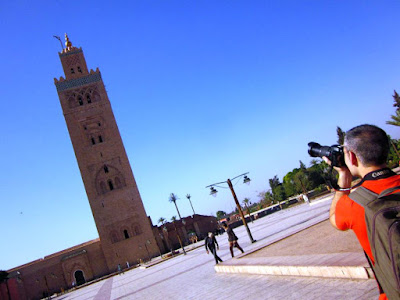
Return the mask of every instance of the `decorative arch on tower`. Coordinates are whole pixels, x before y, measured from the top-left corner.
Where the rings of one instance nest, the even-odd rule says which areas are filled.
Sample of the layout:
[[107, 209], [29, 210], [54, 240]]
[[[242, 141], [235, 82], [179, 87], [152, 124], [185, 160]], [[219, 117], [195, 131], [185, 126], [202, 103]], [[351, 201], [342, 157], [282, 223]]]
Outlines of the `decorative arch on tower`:
[[96, 190], [99, 196], [110, 192], [124, 188], [126, 184], [123, 174], [115, 167], [109, 164], [105, 163], [104, 165], [100, 167], [96, 175], [95, 180]]
[[73, 109], [77, 107], [89, 105], [93, 103], [100, 102], [101, 98], [96, 85], [94, 85], [96, 84], [88, 86], [79, 88], [66, 93], [66, 97], [68, 104], [69, 109]]

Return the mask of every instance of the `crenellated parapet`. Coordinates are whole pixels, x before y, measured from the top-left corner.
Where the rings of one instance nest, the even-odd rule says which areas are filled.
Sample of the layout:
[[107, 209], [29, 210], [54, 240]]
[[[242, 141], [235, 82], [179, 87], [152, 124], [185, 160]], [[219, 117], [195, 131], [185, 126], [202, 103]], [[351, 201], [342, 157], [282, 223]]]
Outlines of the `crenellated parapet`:
[[[54, 82], [57, 86], [57, 83], [62, 82], [66, 80], [63, 76], [59, 76], [61, 77], [59, 79], [55, 78], [54, 77]], [[99, 73], [101, 77], [100, 71], [98, 67], [97, 66], [96, 70], [90, 69], [90, 70], [89, 74], [92, 75], [97, 74], [95, 73]]]
[[90, 74], [87, 76], [66, 80], [62, 77], [61, 76], [59, 81], [55, 78], [54, 77], [54, 82], [58, 91], [63, 91], [74, 88], [78, 87], [92, 83], [102, 81], [101, 74], [98, 68], [97, 67], [96, 71], [91, 70]]

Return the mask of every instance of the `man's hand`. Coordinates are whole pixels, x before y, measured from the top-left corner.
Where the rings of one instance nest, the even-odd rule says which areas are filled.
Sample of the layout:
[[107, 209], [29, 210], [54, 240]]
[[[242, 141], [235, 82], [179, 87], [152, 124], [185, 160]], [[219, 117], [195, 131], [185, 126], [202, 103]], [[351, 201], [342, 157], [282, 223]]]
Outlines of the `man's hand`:
[[[338, 173], [339, 176], [338, 181], [337, 183], [340, 188], [350, 188], [351, 186], [352, 179], [352, 175], [349, 169], [345, 164], [344, 166], [340, 167], [333, 167]], [[323, 159], [327, 164], [331, 166], [331, 162], [328, 158], [324, 156]]]
[[[348, 167], [345, 165], [346, 166], [338, 167], [334, 167], [334, 169], [338, 172], [339, 176], [338, 181], [337, 183], [340, 188], [350, 188], [351, 186], [352, 179], [352, 175]], [[336, 207], [337, 203], [342, 196], [350, 193], [348, 192], [350, 191], [336, 191], [335, 195], [332, 201], [332, 203], [330, 208], [329, 219], [332, 226], [338, 229], [336, 222]], [[331, 161], [326, 157], [323, 157], [323, 160], [329, 165], [331, 165]]]

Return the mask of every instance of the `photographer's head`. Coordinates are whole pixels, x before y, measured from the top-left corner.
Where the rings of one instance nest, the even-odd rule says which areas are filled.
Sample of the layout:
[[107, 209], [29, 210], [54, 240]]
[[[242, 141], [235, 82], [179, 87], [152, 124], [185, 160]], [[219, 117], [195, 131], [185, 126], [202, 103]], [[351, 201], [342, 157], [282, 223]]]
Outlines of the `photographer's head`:
[[350, 170], [352, 166], [359, 167], [359, 166], [367, 168], [372, 167], [384, 166], [388, 157], [389, 147], [389, 142], [386, 132], [376, 126], [364, 124], [353, 128], [346, 132], [344, 143], [345, 161]]

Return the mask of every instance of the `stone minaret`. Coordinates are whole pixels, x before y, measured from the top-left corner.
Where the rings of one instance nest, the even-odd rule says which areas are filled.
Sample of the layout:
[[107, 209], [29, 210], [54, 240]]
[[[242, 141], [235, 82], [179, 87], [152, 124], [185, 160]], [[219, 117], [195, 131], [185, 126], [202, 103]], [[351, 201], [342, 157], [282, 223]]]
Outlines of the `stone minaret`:
[[59, 55], [66, 78], [55, 79], [55, 83], [70, 136], [87, 195], [97, 228], [105, 257], [110, 272], [115, 271], [118, 264], [125, 265], [125, 262], [136, 263], [138, 259], [144, 259], [158, 254], [159, 251], [134, 178], [103, 82], [99, 69], [88, 71], [82, 48], [73, 47], [66, 34], [66, 47]]

